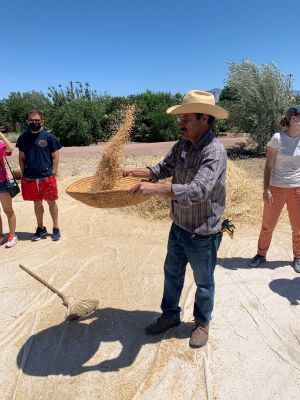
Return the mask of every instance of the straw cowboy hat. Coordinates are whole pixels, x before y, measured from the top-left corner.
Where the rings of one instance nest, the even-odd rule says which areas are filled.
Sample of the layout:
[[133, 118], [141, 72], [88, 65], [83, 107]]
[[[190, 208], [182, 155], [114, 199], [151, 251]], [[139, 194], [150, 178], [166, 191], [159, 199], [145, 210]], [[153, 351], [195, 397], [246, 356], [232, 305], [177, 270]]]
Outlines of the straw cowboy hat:
[[224, 119], [228, 118], [229, 113], [223, 108], [215, 105], [215, 100], [214, 95], [208, 92], [197, 90], [191, 90], [183, 97], [182, 104], [173, 106], [167, 109], [166, 113], [171, 114], [176, 114], [199, 113], [208, 114], [213, 116], [217, 119]]

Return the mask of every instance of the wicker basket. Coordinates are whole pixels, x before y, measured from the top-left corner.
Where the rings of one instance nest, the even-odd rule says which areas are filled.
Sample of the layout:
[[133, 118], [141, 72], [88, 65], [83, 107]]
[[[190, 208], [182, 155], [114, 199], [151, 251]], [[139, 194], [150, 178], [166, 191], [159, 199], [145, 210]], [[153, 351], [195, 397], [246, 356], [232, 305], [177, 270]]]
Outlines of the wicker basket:
[[120, 178], [114, 188], [115, 189], [96, 192], [91, 192], [90, 189], [94, 180], [94, 175], [80, 180], [73, 183], [66, 189], [66, 193], [75, 199], [87, 205], [98, 208], [116, 208], [134, 205], [142, 202], [146, 200], [145, 198], [135, 198], [129, 191], [130, 188], [141, 181], [139, 178], [128, 177]]

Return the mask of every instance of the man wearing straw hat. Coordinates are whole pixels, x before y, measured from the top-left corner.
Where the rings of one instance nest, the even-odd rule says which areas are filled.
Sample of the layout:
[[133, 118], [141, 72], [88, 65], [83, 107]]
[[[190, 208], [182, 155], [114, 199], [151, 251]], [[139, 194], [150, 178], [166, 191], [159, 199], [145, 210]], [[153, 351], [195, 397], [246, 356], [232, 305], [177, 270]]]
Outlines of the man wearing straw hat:
[[[221, 217], [225, 207], [225, 184], [227, 156], [223, 145], [213, 136], [212, 127], [215, 119], [224, 119], [228, 118], [228, 112], [224, 109], [215, 105], [215, 100], [213, 95], [207, 92], [196, 90], [192, 90], [185, 95], [181, 105], [176, 105], [167, 109], [167, 114], [174, 114], [179, 116], [179, 125], [182, 136], [169, 152], [164, 159], [154, 166], [143, 168], [123, 169], [123, 176], [133, 176], [143, 178], [148, 178], [150, 182], [142, 182], [134, 186], [131, 190], [134, 196], [148, 196], [157, 195], [171, 199], [171, 217], [173, 221], [169, 235], [168, 247], [164, 267], [164, 290], [161, 304], [162, 314], [159, 318], [146, 328], [146, 332], [152, 335], [161, 333], [180, 324], [180, 310], [179, 303], [184, 281], [187, 262], [192, 266], [196, 289], [193, 314], [195, 321], [189, 344], [194, 348], [201, 347], [207, 343], [209, 331], [209, 325], [214, 302], [214, 271], [216, 263], [217, 253], [222, 238], [221, 227]], [[154, 182], [172, 177], [171, 185]]]

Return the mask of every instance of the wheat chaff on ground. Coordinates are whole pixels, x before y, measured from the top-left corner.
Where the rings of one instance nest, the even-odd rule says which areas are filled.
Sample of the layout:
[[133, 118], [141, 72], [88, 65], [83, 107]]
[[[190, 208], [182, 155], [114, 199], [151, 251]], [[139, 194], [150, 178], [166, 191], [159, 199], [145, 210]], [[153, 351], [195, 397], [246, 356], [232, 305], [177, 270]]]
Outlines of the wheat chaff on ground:
[[66, 296], [52, 285], [36, 274], [24, 266], [19, 263], [19, 267], [22, 269], [35, 279], [41, 283], [54, 293], [60, 297], [63, 302], [63, 305], [67, 307], [66, 320], [72, 320], [81, 318], [86, 316], [90, 314], [96, 310], [98, 306], [98, 300], [89, 299], [83, 300], [76, 300], [75, 298]]
[[122, 122], [119, 128], [112, 136], [106, 144], [102, 157], [99, 163], [95, 174], [95, 178], [90, 191], [94, 192], [113, 189], [119, 177], [119, 170], [123, 162], [124, 152], [124, 145], [128, 142], [134, 122], [135, 112], [135, 105], [129, 105], [124, 109]]

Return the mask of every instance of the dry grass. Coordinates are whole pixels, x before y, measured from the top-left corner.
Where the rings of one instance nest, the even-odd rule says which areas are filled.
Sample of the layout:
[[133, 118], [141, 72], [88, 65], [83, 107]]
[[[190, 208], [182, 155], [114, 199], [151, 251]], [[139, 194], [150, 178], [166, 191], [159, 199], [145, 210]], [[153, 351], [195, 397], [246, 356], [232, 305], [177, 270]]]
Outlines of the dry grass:
[[170, 200], [157, 196], [153, 196], [148, 200], [133, 207], [132, 208], [133, 211], [138, 213], [141, 216], [145, 218], [153, 219], [157, 220], [168, 219], [170, 215]]
[[[233, 219], [234, 223], [238, 223], [259, 226], [261, 223], [263, 207], [262, 194], [262, 171], [265, 160], [261, 159], [250, 159], [241, 161], [237, 160], [234, 161], [228, 160], [227, 179], [227, 203], [224, 217]], [[131, 208], [130, 212], [136, 212], [142, 217], [154, 219], [169, 219], [170, 201], [156, 196], [145, 202]], [[140, 166], [148, 164], [139, 159]], [[157, 160], [151, 162], [153, 165]], [[126, 212], [130, 211], [127, 207]]]
[[251, 176], [245, 169], [246, 165], [242, 163], [228, 160], [227, 177], [227, 203], [225, 212], [225, 216], [233, 219], [233, 221], [258, 225], [261, 223], [263, 207], [262, 194], [262, 174], [258, 177]]
[[109, 190], [114, 187], [119, 177], [119, 173], [118, 171], [123, 161], [124, 146], [129, 139], [134, 121], [135, 111], [135, 105], [130, 105], [124, 110], [123, 117], [123, 121], [117, 132], [112, 135], [106, 145], [101, 159], [98, 165], [95, 175], [95, 179], [91, 189], [92, 193], [103, 190]]

